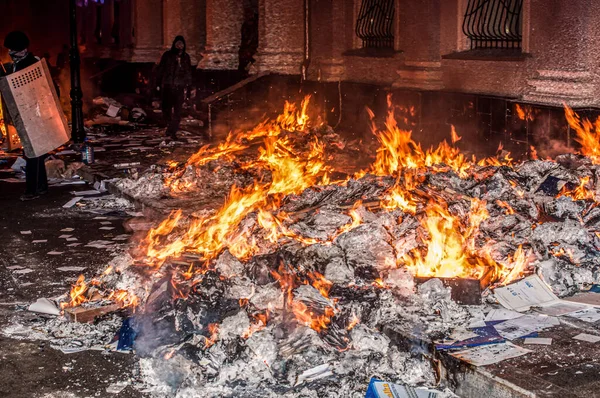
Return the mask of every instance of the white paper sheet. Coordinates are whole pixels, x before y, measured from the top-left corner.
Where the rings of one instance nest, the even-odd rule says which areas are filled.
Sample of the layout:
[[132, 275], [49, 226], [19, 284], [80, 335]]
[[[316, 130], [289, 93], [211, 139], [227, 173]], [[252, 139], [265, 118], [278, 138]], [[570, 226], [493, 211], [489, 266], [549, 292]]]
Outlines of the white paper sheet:
[[451, 355], [464, 361], [476, 366], [484, 366], [493, 364], [512, 358], [518, 357], [531, 352], [531, 350], [526, 349], [507, 342], [507, 343], [487, 345], [476, 347], [461, 351], [451, 353]]
[[551, 290], [552, 289], [535, 274], [516, 282], [499, 288], [494, 289], [494, 295], [499, 302], [506, 308], [514, 311], [523, 312], [528, 310], [532, 307], [542, 307], [538, 310], [547, 315], [558, 316], [586, 308], [586, 304], [580, 304], [568, 302], [564, 300], [560, 300]]
[[485, 321], [494, 321], [514, 319], [523, 316], [523, 314], [515, 311], [499, 308], [501, 309], [493, 309], [485, 316]]
[[494, 325], [494, 327], [501, 336], [509, 340], [516, 339], [560, 324], [559, 320], [554, 317], [539, 315], [524, 315], [524, 316], [510, 320]]
[[68, 201], [68, 202], [61, 207], [65, 208], [69, 208], [73, 207], [76, 203], [80, 201], [82, 198], [81, 196], [77, 196]]
[[578, 335], [573, 337], [573, 339], [584, 341], [592, 343], [596, 343], [596, 342], [600, 341], [600, 336], [593, 335], [582, 333]]
[[594, 323], [600, 320], [600, 308], [593, 307], [589, 307], [578, 311], [566, 314], [567, 316], [579, 319], [590, 323]]
[[524, 340], [524, 344], [527, 345], [551, 345], [552, 341], [552, 338], [527, 338], [525, 339]]

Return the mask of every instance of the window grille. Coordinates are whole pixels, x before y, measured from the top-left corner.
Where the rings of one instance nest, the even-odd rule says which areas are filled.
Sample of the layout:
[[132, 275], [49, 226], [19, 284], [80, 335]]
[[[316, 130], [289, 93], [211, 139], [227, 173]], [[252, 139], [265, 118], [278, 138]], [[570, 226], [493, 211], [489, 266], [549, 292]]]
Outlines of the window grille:
[[356, 34], [362, 41], [363, 48], [394, 48], [394, 42], [393, 24], [395, 8], [395, 0], [362, 0], [362, 2], [356, 25]]
[[467, 6], [463, 23], [463, 31], [470, 40], [472, 49], [479, 48], [500, 48], [504, 49], [521, 48], [522, 36], [522, 8], [523, 0], [469, 0]]

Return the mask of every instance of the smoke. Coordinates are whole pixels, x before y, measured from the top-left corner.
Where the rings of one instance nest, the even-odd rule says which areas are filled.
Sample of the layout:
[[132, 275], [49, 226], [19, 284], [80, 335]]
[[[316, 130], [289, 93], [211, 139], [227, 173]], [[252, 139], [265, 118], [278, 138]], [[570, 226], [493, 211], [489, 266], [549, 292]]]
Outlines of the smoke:
[[569, 153], [574, 153], [577, 151], [570, 144], [566, 129], [564, 125], [560, 125], [557, 119], [550, 116], [550, 114], [538, 114], [533, 122], [530, 122], [531, 128], [532, 143], [541, 159], [550, 158], [554, 158], [559, 155]]

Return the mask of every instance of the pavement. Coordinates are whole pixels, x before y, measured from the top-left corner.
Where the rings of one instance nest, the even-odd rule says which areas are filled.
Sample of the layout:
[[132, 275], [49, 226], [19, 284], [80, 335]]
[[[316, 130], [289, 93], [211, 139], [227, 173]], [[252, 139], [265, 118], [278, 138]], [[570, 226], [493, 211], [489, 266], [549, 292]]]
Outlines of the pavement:
[[[60, 229], [73, 228], [72, 236], [84, 243], [126, 233], [122, 224], [125, 218], [117, 213], [111, 214], [110, 220], [115, 229], [110, 231], [100, 230], [97, 215], [77, 207], [63, 210], [62, 205], [72, 198], [70, 191], [89, 189], [86, 185], [51, 187], [48, 194], [37, 200], [22, 203], [19, 198], [24, 188], [24, 183], [8, 183], [0, 181], [0, 241], [0, 331], [5, 329], [13, 317], [37, 316], [26, 312], [26, 306], [42, 297], [55, 297], [66, 293], [81, 272], [89, 278], [106, 267], [106, 250], [79, 246], [67, 247], [72, 243], [58, 237], [64, 234]], [[0, 396], [9, 398], [54, 397], [144, 397], [139, 392], [130, 387], [115, 395], [107, 394], [106, 389], [111, 383], [127, 380], [134, 375], [136, 359], [134, 355], [128, 354], [90, 351], [68, 354], [50, 348], [48, 342], [23, 340], [8, 338], [0, 335]], [[57, 270], [64, 266], [85, 266], [83, 272]], [[61, 251], [63, 255], [47, 255], [51, 251]], [[33, 243], [33, 240], [47, 240], [47, 243]], [[25, 236], [20, 231], [32, 231]]]

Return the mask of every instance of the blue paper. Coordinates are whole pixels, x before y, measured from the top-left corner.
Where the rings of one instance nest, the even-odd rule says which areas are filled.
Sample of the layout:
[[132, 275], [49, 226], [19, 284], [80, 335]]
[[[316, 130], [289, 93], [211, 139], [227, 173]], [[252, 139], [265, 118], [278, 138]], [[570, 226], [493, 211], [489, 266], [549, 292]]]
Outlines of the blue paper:
[[125, 318], [118, 334], [119, 338], [117, 348], [117, 350], [121, 351], [125, 351], [132, 350], [135, 338], [138, 335], [133, 326], [133, 318]]

